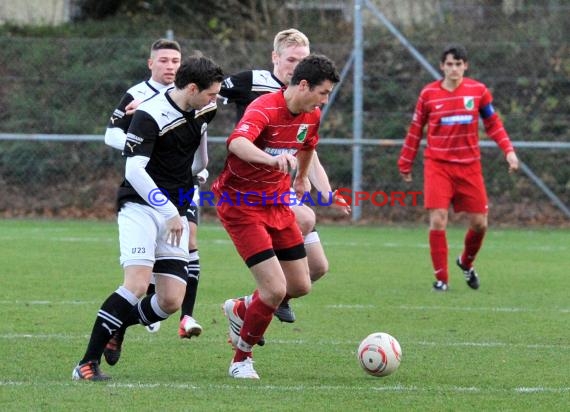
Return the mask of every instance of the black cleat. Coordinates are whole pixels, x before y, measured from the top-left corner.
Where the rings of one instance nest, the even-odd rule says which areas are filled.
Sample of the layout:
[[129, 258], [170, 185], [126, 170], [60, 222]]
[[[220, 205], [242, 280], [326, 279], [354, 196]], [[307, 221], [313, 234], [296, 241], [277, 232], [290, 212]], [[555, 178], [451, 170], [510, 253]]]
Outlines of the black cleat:
[[290, 323], [294, 323], [296, 319], [296, 317], [291, 307], [288, 302], [282, 302], [278, 307], [275, 312], [274, 314], [280, 321]]
[[467, 285], [471, 288], [475, 290], [479, 288], [480, 284], [479, 283], [479, 279], [478, 275], [473, 267], [468, 268], [462, 265], [460, 256], [458, 257], [456, 261], [457, 266], [461, 269], [464, 275]]
[[108, 364], [112, 366], [116, 364], [119, 360], [121, 355], [122, 345], [124, 337], [124, 331], [118, 330], [120, 331], [115, 332], [108, 342], [104, 350], [103, 354], [105, 359]]
[[437, 281], [433, 283], [433, 291], [440, 292], [446, 292], [450, 289], [449, 288], [448, 284], [442, 281]]

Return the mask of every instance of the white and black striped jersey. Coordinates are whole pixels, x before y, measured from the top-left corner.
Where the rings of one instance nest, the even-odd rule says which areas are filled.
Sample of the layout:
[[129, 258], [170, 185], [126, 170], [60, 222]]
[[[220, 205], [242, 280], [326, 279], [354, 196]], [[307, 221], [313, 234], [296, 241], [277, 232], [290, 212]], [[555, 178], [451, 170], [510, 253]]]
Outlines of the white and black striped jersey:
[[110, 128], [117, 127], [121, 129], [126, 133], [131, 122], [132, 115], [126, 115], [125, 110], [126, 106], [134, 100], [144, 101], [163, 90], [173, 86], [171, 85], [164, 85], [150, 79], [133, 86], [127, 90], [121, 99], [118, 105], [113, 112], [109, 120], [107, 127]]
[[228, 77], [223, 82], [219, 94], [224, 100], [224, 104], [229, 103], [235, 103], [236, 107], [236, 122], [240, 120], [247, 106], [260, 95], [277, 91], [284, 87], [284, 84], [278, 79], [269, 70], [251, 70], [238, 73]]
[[[208, 124], [215, 116], [217, 108], [216, 104], [212, 103], [199, 110], [194, 110], [187, 112], [179, 108], [170, 97], [167, 89], [155, 95], [141, 104], [134, 114], [127, 133], [127, 138], [123, 152], [124, 157], [144, 156], [149, 158], [145, 170], [159, 188], [167, 194], [171, 201], [183, 215], [188, 206], [187, 194], [193, 189], [192, 173], [192, 164], [195, 153], [199, 146]], [[147, 199], [143, 199], [125, 178], [120, 187], [118, 195], [118, 209], [127, 201], [148, 204]]]

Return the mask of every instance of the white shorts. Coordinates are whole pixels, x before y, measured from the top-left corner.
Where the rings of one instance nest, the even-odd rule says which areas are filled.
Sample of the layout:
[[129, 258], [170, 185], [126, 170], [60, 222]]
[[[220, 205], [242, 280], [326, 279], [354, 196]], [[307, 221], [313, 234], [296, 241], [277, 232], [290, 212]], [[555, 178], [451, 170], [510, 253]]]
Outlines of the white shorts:
[[153, 267], [156, 260], [172, 260], [189, 261], [188, 245], [189, 239], [189, 228], [187, 219], [182, 217], [183, 231], [179, 247], [167, 242], [166, 220], [159, 212], [149, 206], [131, 202], [127, 202], [119, 212], [118, 217], [120, 252], [120, 262], [122, 266], [141, 265]]

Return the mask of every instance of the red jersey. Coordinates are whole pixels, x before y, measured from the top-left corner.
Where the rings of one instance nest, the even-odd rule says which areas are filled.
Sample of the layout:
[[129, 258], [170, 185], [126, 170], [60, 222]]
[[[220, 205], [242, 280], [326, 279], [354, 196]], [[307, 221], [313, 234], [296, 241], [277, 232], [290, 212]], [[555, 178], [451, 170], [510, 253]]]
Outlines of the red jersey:
[[427, 124], [427, 144], [423, 156], [436, 161], [468, 164], [480, 160], [479, 138], [478, 133], [480, 115], [482, 119], [486, 132], [490, 138], [494, 140], [505, 154], [514, 150], [501, 120], [492, 106], [492, 95], [484, 84], [469, 78], [464, 77], [460, 85], [453, 91], [445, 90], [442, 86], [443, 79], [427, 84], [422, 90], [418, 99], [412, 121], [398, 160], [398, 165], [400, 172], [405, 173], [411, 172], [413, 162], [417, 154], [425, 125]]
[[[274, 156], [284, 153], [295, 155], [301, 150], [314, 150], [318, 141], [318, 129], [320, 121], [320, 109], [318, 108], [311, 112], [294, 115], [289, 111], [283, 94], [284, 90], [263, 95], [251, 103], [227, 140], [227, 146], [235, 138], [244, 137], [250, 140], [260, 149]], [[268, 166], [244, 161], [232, 153], [229, 153], [223, 170], [211, 187], [218, 198], [229, 198], [236, 204], [240, 203], [241, 196], [247, 193], [248, 202], [262, 202], [259, 204], [287, 203], [289, 199], [282, 199], [270, 200], [271, 196], [281, 197], [282, 194], [290, 192], [291, 180], [290, 175]]]

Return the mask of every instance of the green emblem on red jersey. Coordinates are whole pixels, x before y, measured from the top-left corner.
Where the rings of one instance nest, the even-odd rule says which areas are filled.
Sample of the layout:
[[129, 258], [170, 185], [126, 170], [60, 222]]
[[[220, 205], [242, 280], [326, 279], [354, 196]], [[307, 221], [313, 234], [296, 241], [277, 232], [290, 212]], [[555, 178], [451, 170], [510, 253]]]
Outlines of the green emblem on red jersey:
[[302, 143], [306, 138], [309, 126], [310, 125], [305, 124], [301, 124], [299, 127], [297, 134], [297, 142]]
[[475, 97], [464, 97], [464, 105], [467, 110], [473, 110], [475, 105], [474, 98]]

